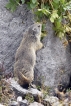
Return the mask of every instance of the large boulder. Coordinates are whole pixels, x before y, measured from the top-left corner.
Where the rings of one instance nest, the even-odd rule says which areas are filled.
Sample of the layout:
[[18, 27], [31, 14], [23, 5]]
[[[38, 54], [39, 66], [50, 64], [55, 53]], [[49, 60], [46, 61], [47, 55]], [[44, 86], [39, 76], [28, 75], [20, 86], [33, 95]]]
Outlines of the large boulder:
[[5, 8], [7, 3], [8, 3], [8, 0], [0, 0], [0, 61], [4, 63], [5, 68], [6, 72], [8, 72], [13, 71], [13, 67], [14, 61], [16, 59], [14, 59], [16, 51], [22, 39], [24, 30], [26, 30], [28, 26], [30, 26], [33, 22], [33, 16], [30, 10], [27, 9], [26, 5], [22, 6], [19, 6], [15, 12], [13, 13], [12, 13], [8, 10]]
[[68, 76], [68, 72], [69, 74], [71, 70], [71, 56], [69, 48], [69, 45], [66, 46], [66, 48], [63, 44], [64, 41], [59, 39], [56, 35], [55, 37], [55, 34], [53, 30], [53, 26], [49, 20], [48, 19], [46, 26], [46, 30], [48, 31], [47, 35], [43, 40], [44, 48], [43, 48], [39, 51], [37, 53], [37, 59], [35, 69], [35, 83], [36, 81], [38, 85], [39, 81], [40, 81], [43, 86], [47, 86], [51, 88], [56, 86], [56, 84], [57, 86], [60, 80], [62, 75], [64, 81], [67, 81]]

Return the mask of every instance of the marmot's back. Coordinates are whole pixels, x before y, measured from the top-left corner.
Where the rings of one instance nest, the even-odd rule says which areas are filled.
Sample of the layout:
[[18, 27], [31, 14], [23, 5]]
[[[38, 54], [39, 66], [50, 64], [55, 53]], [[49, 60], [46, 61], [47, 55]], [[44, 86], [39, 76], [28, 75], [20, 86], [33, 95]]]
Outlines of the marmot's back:
[[20, 85], [25, 85], [27, 82], [28, 84], [32, 82], [34, 78], [34, 69], [33, 71], [36, 59], [36, 52], [37, 50], [42, 48], [43, 45], [42, 44], [40, 41], [41, 29], [41, 24], [35, 23], [37, 24], [34, 24], [30, 27], [28, 29], [24, 34], [24, 36], [18, 49], [17, 50], [15, 57], [14, 72], [16, 77], [18, 78]]

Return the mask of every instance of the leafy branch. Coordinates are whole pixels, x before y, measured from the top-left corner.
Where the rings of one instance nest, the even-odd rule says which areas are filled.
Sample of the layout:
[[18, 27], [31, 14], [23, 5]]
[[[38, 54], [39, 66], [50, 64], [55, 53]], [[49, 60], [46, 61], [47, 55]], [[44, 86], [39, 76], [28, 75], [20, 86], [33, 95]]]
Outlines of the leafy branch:
[[[61, 38], [65, 36], [65, 33], [67, 33], [71, 32], [71, 13], [69, 12], [71, 9], [71, 0], [9, 0], [8, 5], [7, 3], [6, 8], [11, 10], [12, 12], [16, 10], [17, 6], [21, 4], [20, 3], [24, 4], [25, 2], [31, 10], [32, 9], [35, 14], [36, 14], [37, 20], [38, 21], [40, 20], [44, 25], [45, 23], [45, 19], [47, 18], [51, 19], [50, 20], [54, 25], [55, 34], [59, 36]], [[64, 20], [69, 23], [65, 24], [63, 21]], [[45, 28], [44, 31], [42, 32], [45, 32]]]

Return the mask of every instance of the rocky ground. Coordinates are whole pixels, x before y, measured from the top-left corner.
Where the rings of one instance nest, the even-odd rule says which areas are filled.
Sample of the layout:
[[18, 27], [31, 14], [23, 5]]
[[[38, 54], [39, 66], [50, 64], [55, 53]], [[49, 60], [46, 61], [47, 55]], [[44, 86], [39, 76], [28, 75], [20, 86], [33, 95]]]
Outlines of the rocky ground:
[[22, 88], [14, 79], [15, 78], [7, 78], [3, 76], [0, 77], [1, 78], [0, 83], [0, 106], [71, 106], [71, 91], [67, 91], [65, 95], [63, 95], [61, 99], [60, 99], [55, 96], [49, 96], [47, 88], [45, 90], [44, 86], [42, 89], [41, 87], [39, 91], [38, 89], [39, 89], [38, 87], [32, 88], [30, 87], [27, 89]]
[[[39, 81], [40, 82], [46, 86], [48, 86], [52, 88], [53, 86], [55, 87], [57, 86], [61, 76], [66, 75], [66, 79], [67, 78], [67, 74], [70, 73], [71, 67], [71, 55], [68, 47], [64, 47], [63, 42], [57, 37], [55, 35], [53, 28], [53, 24], [48, 20], [46, 20], [46, 29], [47, 33], [46, 38], [45, 36], [42, 42], [43, 42], [44, 48], [43, 48], [37, 52], [37, 54], [36, 65], [34, 69], [35, 73], [35, 81]], [[35, 22], [34, 14], [33, 14], [31, 10], [28, 9], [26, 5], [22, 5], [18, 7], [16, 11], [13, 13], [8, 10], [5, 8], [7, 3], [8, 3], [8, 0], [0, 0], [0, 61], [4, 63], [5, 68], [6, 72], [13, 72], [13, 68], [15, 60], [15, 55], [17, 48], [18, 48], [23, 36], [25, 30], [31, 25]]]
[[50, 96], [49, 93], [49, 89], [47, 87], [43, 86], [42, 87], [38, 86], [34, 86], [34, 88], [29, 87], [28, 89], [22, 88], [15, 80], [12, 73], [6, 74], [5, 75], [5, 71], [2, 63], [0, 63], [0, 106], [71, 106], [71, 91], [69, 90], [65, 93], [67, 94], [62, 95], [60, 99], [55, 96]]
[[48, 87], [42, 86], [34, 86], [34, 88], [30, 87], [27, 89], [21, 87], [14, 78], [12, 73], [6, 74], [5, 73], [4, 67], [2, 63], [0, 63], [0, 106], [71, 106], [71, 91], [69, 90], [63, 95], [61, 91], [61, 94], [62, 96], [58, 98], [55, 96], [51, 96], [49, 95], [49, 91]]

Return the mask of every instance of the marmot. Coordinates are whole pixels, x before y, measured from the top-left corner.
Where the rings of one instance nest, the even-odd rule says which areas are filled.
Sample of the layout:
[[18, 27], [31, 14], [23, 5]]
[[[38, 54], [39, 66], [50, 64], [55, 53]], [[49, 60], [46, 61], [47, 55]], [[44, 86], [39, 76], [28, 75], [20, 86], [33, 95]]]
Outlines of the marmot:
[[22, 86], [27, 86], [27, 83], [29, 85], [34, 79], [34, 67], [36, 59], [36, 51], [42, 48], [43, 46], [44, 45], [40, 42], [41, 34], [41, 24], [40, 23], [36, 23], [32, 25], [28, 28], [28, 29], [24, 34], [23, 38], [20, 45], [17, 50], [15, 56], [14, 72], [15, 77], [19, 78], [18, 79], [19, 84]]

